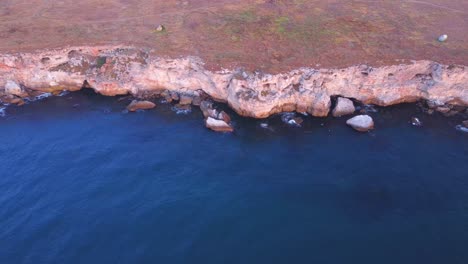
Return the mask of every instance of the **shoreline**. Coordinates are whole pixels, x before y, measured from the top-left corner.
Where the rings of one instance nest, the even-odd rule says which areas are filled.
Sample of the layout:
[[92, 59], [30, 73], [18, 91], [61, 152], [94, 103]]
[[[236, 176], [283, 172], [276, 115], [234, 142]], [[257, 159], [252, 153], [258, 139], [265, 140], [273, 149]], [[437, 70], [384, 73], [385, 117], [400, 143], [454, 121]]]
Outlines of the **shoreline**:
[[163, 97], [170, 101], [179, 101], [180, 106], [193, 104], [204, 107], [205, 118], [212, 118], [229, 121], [219, 116], [210, 104], [202, 104], [205, 99], [225, 103], [241, 116], [256, 118], [265, 118], [275, 114], [286, 112], [306, 113], [316, 117], [325, 117], [331, 114], [339, 97], [357, 104], [384, 106], [425, 101], [428, 108], [449, 115], [453, 115], [467, 111], [468, 103], [468, 67], [463, 65], [444, 65], [430, 61], [415, 61], [411, 64], [394, 65], [374, 68], [364, 65], [359, 65], [341, 69], [324, 69], [302, 68], [285, 73], [273, 74], [246, 71], [242, 69], [214, 71], [206, 70], [201, 59], [194, 57], [171, 59], [153, 56], [150, 51], [126, 46], [104, 46], [100, 47], [76, 47], [31, 53], [0, 54], [0, 100], [4, 103], [23, 105], [25, 98], [36, 97], [45, 93], [58, 94], [64, 91], [74, 91], [89, 88], [104, 96], [129, 95], [142, 100], [157, 97]]

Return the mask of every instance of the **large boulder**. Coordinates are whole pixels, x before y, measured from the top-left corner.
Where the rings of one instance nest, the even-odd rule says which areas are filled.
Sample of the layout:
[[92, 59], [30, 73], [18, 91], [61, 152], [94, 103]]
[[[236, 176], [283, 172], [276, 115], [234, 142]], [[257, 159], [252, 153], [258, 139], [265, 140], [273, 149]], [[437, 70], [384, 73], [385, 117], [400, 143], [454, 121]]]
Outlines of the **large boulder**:
[[374, 128], [374, 124], [373, 120], [370, 116], [366, 115], [358, 115], [346, 121], [346, 124], [350, 126], [356, 130], [362, 132], [366, 132]]
[[222, 120], [215, 119], [211, 117], [208, 117], [205, 122], [207, 128], [217, 132], [233, 132], [234, 130], [229, 124]]
[[353, 103], [350, 99], [341, 97], [339, 97], [336, 105], [332, 112], [332, 114], [334, 117], [338, 117], [353, 114], [355, 111], [355, 107]]
[[127, 110], [131, 112], [134, 112], [138, 110], [145, 110], [153, 108], [157, 106], [152, 102], [148, 101], [142, 101], [134, 100], [127, 106]]

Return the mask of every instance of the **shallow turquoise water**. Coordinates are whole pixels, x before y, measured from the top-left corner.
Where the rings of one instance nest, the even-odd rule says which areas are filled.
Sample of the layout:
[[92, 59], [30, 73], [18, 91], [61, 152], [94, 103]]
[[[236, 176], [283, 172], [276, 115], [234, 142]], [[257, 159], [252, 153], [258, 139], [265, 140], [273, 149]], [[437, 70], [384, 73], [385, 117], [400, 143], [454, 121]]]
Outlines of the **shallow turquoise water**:
[[[306, 118], [303, 128], [288, 127], [277, 117], [268, 120], [271, 130], [260, 128], [261, 121], [234, 117], [237, 131], [233, 134], [218, 134], [205, 129], [198, 109], [189, 115], [177, 115], [165, 104], [152, 111], [128, 114], [121, 111], [128, 102], [80, 92], [32, 103], [20, 108], [8, 107], [5, 117], [0, 117], [0, 263], [455, 263], [468, 264], [468, 135], [453, 129], [460, 119], [423, 115], [412, 105], [379, 110], [374, 116], [377, 129], [370, 133], [357, 133], [344, 125], [345, 119], [322, 119]], [[416, 114], [425, 124], [420, 128], [411, 126], [407, 121]]]

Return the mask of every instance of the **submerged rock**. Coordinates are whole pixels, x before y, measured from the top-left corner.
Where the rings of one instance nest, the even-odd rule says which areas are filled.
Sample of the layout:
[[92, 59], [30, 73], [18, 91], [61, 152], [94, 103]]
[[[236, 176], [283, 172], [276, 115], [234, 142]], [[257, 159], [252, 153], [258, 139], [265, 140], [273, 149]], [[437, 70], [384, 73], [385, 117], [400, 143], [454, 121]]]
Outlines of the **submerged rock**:
[[467, 128], [468, 128], [468, 120], [466, 120], [462, 122], [462, 125]]
[[374, 128], [374, 124], [373, 120], [370, 116], [366, 115], [358, 115], [346, 121], [346, 124], [350, 126], [356, 130], [362, 132], [366, 132]]
[[207, 128], [217, 132], [233, 132], [234, 130], [229, 124], [222, 120], [215, 119], [211, 117], [208, 117], [205, 122]]
[[260, 123], [260, 127], [263, 128], [269, 128], [269, 127], [268, 123]]
[[145, 110], [155, 108], [156, 106], [153, 102], [147, 101], [142, 101], [134, 100], [127, 106], [127, 110], [131, 112], [134, 112], [138, 110]]
[[341, 97], [339, 97], [336, 105], [332, 112], [332, 115], [335, 117], [339, 117], [341, 116], [353, 114], [355, 111], [355, 107], [353, 103], [350, 99]]
[[411, 120], [411, 124], [414, 126], [422, 126], [422, 123], [419, 118], [415, 117], [412, 117]]

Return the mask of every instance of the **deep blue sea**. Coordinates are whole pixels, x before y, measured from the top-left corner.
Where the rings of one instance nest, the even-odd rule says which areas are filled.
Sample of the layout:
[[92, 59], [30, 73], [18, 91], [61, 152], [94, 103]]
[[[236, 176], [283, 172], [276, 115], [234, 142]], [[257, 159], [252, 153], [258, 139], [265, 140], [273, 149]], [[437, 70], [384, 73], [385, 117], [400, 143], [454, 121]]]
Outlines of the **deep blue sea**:
[[[468, 135], [453, 128], [461, 121], [460, 117], [445, 118], [439, 115], [424, 115], [414, 104], [382, 109], [373, 114], [377, 129], [369, 133], [359, 133], [344, 125], [346, 118], [306, 118], [302, 128], [288, 126], [277, 116], [264, 121], [242, 118], [232, 114], [237, 131], [232, 134], [213, 133], [204, 127], [202, 115], [198, 109], [187, 115], [174, 113], [169, 105], [159, 104], [155, 110], [136, 113], [122, 112], [129, 99], [97, 96], [89, 92], [78, 92], [59, 97], [52, 97], [20, 107], [7, 107], [5, 116], [0, 118], [0, 264], [83, 263], [201, 263], [295, 263], [468, 264]], [[423, 127], [415, 127], [408, 123], [412, 116], [418, 116], [424, 123]], [[269, 122], [269, 130], [260, 126], [261, 122]]]

